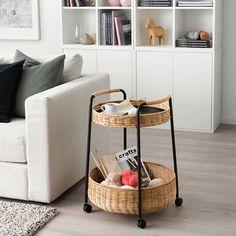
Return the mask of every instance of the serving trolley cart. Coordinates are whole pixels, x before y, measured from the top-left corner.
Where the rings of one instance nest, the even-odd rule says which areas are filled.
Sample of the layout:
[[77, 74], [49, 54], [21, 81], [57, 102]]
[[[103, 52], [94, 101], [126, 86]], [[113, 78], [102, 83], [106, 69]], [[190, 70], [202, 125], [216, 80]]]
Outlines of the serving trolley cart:
[[[172, 100], [170, 96], [157, 100], [148, 101], [142, 100], [131, 100], [131, 102], [137, 109], [137, 115], [110, 115], [101, 112], [101, 106], [106, 103], [94, 104], [94, 99], [99, 96], [114, 93], [123, 93], [123, 100], [111, 102], [121, 102], [126, 99], [126, 92], [121, 89], [109, 89], [96, 92], [90, 98], [88, 127], [87, 146], [86, 168], [85, 185], [85, 196], [83, 210], [88, 213], [92, 212], [92, 207], [88, 202], [88, 197], [97, 206], [107, 211], [116, 213], [133, 214], [138, 215], [137, 226], [140, 228], [146, 228], [146, 222], [143, 218], [143, 213], [150, 213], [170, 206], [174, 200], [177, 207], [182, 206], [183, 200], [179, 195], [178, 175], [175, 140], [173, 111], [172, 108]], [[92, 127], [92, 122], [98, 125], [109, 127], [123, 128], [123, 145], [124, 151], [127, 147], [127, 128], [136, 128], [137, 132], [137, 148], [138, 170], [138, 190], [115, 189], [99, 185], [99, 180], [101, 180], [101, 175], [96, 167], [89, 175], [90, 154]], [[143, 127], [147, 127], [159, 125], [166, 123], [170, 120], [173, 158], [174, 172], [164, 166], [152, 163], [145, 163], [148, 169], [155, 174], [161, 174], [167, 183], [162, 186], [150, 188], [142, 188], [141, 183], [141, 152], [140, 129]], [[121, 202], [117, 200], [121, 198], [125, 198]], [[145, 108], [151, 108], [151, 113], [150, 110]]]

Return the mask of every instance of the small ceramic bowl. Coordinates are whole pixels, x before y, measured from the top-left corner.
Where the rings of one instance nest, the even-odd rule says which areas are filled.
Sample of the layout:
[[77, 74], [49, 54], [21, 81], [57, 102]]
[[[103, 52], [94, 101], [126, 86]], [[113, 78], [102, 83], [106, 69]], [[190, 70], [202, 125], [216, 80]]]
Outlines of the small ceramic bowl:
[[109, 4], [112, 6], [120, 6], [120, 0], [109, 0]]
[[185, 34], [186, 38], [190, 39], [195, 40], [199, 39], [199, 32], [197, 31], [191, 31], [187, 32], [186, 36]]
[[130, 7], [131, 5], [131, 0], [120, 0], [120, 4], [124, 7]]

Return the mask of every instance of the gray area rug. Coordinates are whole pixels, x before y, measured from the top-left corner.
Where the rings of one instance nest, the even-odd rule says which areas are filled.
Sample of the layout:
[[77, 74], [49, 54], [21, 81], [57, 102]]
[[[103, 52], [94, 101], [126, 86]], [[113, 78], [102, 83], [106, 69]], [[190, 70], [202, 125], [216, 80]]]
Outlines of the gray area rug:
[[33, 235], [40, 229], [48, 222], [56, 216], [57, 210], [53, 208], [47, 206], [31, 204], [2, 201], [0, 201], [0, 236], [29, 236]]

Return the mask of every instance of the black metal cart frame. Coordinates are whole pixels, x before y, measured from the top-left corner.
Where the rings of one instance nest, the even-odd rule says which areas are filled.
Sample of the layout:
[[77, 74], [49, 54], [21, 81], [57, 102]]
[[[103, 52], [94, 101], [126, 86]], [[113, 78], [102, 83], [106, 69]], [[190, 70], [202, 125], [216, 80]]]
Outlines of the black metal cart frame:
[[[89, 110], [88, 126], [87, 145], [86, 165], [85, 186], [85, 190], [84, 203], [83, 210], [89, 214], [92, 210], [92, 206], [88, 202], [88, 185], [89, 175], [90, 153], [91, 145], [92, 123], [92, 114], [93, 104], [95, 97], [106, 94], [113, 93], [119, 93], [119, 92], [123, 94], [124, 101], [127, 97], [125, 91], [121, 89], [113, 89], [111, 90], [104, 90], [93, 94], [90, 99]], [[136, 126], [137, 134], [137, 146], [138, 168], [138, 215], [137, 226], [140, 228], [146, 228], [146, 221], [142, 217], [142, 199], [141, 195], [142, 191], [141, 186], [141, 142], [140, 138], [141, 134], [140, 120], [141, 110], [147, 104], [144, 102], [139, 105], [137, 112], [137, 122]], [[170, 118], [171, 134], [173, 158], [174, 170], [176, 178], [176, 196], [175, 205], [178, 207], [182, 205], [183, 199], [179, 197], [178, 171], [177, 164], [176, 152], [175, 137], [174, 122], [172, 102], [172, 98], [169, 96]], [[127, 147], [127, 128], [124, 128], [123, 137], [123, 143], [124, 151]]]

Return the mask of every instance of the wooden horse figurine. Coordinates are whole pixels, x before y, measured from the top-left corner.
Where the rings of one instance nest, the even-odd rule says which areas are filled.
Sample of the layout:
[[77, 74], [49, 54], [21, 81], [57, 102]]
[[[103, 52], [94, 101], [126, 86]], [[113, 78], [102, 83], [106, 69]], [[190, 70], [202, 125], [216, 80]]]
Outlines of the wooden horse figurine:
[[148, 17], [147, 19], [146, 26], [145, 26], [148, 30], [148, 45], [150, 46], [152, 41], [152, 45], [155, 46], [156, 44], [156, 37], [158, 37], [159, 41], [159, 45], [165, 45], [166, 41], [166, 33], [165, 29], [161, 26], [157, 26], [152, 18]]

